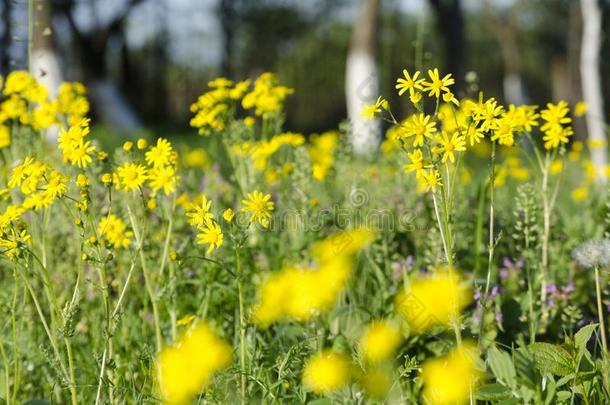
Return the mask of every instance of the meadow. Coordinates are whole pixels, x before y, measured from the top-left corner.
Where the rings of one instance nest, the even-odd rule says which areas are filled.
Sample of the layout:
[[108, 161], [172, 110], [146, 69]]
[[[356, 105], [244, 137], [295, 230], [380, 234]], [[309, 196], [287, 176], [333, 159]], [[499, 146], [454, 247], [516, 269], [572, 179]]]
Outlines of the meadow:
[[223, 77], [209, 82], [191, 108], [192, 139], [187, 146], [167, 135], [121, 140], [117, 148], [102, 149], [109, 141], [91, 128], [86, 88], [81, 83], [64, 83], [54, 97], [26, 71], [15, 71], [1, 81], [0, 128], [0, 402], [8, 404], [189, 404], [409, 404], [604, 404], [610, 401], [607, 329], [610, 252], [610, 197], [599, 176], [610, 171], [594, 167], [588, 153], [607, 146], [583, 141], [573, 130], [588, 106], [557, 101], [542, 105], [503, 105], [480, 88], [458, 100], [453, 92], [454, 78], [433, 68], [420, 72], [405, 70], [394, 86], [411, 113], [397, 117], [383, 96], [362, 111], [365, 118], [384, 122], [387, 132], [377, 154], [364, 157], [351, 152], [349, 123], [320, 134], [301, 134], [283, 131], [285, 100], [298, 90], [284, 86], [272, 72], [237, 83]]

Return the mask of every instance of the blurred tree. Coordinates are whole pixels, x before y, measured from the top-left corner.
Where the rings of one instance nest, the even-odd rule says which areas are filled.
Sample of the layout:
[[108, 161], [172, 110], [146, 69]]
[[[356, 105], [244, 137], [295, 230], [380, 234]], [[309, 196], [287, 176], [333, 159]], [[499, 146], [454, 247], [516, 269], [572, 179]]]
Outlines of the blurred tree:
[[[90, 91], [90, 96], [95, 112], [101, 120], [122, 131], [128, 131], [141, 128], [140, 120], [131, 105], [127, 101], [122, 91], [110, 77], [108, 69], [108, 47], [110, 40], [116, 40], [125, 44], [125, 34], [123, 26], [132, 8], [146, 0], [128, 0], [118, 12], [106, 22], [102, 23], [95, 16], [91, 16], [95, 22], [91, 28], [85, 29], [78, 25], [73, 13], [78, 3], [74, 0], [53, 0], [53, 11], [66, 19], [69, 25], [75, 50], [79, 58], [82, 72]], [[90, 3], [90, 10], [95, 10], [94, 3]]]
[[607, 162], [607, 139], [604, 127], [605, 123], [599, 57], [601, 49], [602, 33], [602, 12], [599, 5], [598, 0], [580, 0], [583, 24], [581, 55], [581, 76], [583, 97], [588, 106], [586, 117], [588, 136], [592, 144], [599, 145], [591, 148], [591, 158], [596, 170], [597, 181], [606, 182], [605, 170]]
[[233, 60], [234, 40], [239, 21], [239, 8], [241, 4], [241, 0], [220, 0], [218, 7], [218, 13], [222, 34], [222, 43], [221, 74], [226, 77], [233, 78]]
[[11, 17], [11, 0], [2, 0], [2, 12], [1, 16], [2, 26], [2, 34], [0, 37], [0, 59], [1, 57], [0, 68], [2, 73], [6, 74], [10, 69], [10, 58], [9, 49], [11, 42]]
[[33, 4], [32, 10], [33, 18], [31, 30], [32, 38], [29, 59], [29, 71], [54, 94], [58, 89], [63, 79], [60, 67], [59, 58], [57, 52], [53, 28], [51, 2], [40, 1]]
[[374, 103], [379, 90], [379, 82], [376, 58], [379, 26], [380, 0], [362, 0], [358, 16], [354, 22], [349, 53], [347, 54], [345, 86], [348, 117], [352, 125], [351, 134], [351, 143], [355, 152], [361, 154], [369, 154], [375, 150], [379, 144], [381, 127], [379, 120], [367, 120], [362, 117], [361, 112], [364, 106]]
[[490, 0], [483, 0], [483, 11], [490, 31], [494, 34], [500, 49], [504, 66], [503, 90], [504, 94], [504, 99], [508, 102], [517, 105], [524, 104], [526, 97], [523, 86], [521, 68], [522, 70], [521, 56], [517, 39], [517, 34], [518, 16], [520, 5], [520, 1], [518, 0], [512, 3], [507, 10], [507, 16], [503, 18], [499, 17], [494, 10]]
[[437, 27], [443, 39], [445, 48], [445, 64], [447, 71], [452, 73], [456, 79], [456, 88], [458, 91], [465, 75], [466, 59], [466, 41], [464, 33], [464, 22], [462, 9], [460, 0], [430, 0], [430, 3], [435, 11], [437, 19]]

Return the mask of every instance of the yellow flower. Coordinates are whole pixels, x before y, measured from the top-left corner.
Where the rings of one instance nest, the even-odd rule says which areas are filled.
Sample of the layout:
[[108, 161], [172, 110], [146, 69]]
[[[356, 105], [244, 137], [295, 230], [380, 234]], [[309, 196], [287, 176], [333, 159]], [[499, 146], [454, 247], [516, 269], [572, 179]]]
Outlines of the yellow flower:
[[389, 109], [388, 101], [379, 96], [375, 103], [371, 105], [363, 107], [361, 114], [364, 119], [370, 120], [374, 118], [376, 114], [381, 113], [382, 109], [387, 110]]
[[64, 162], [68, 162], [81, 168], [87, 167], [91, 163], [93, 159], [90, 155], [95, 151], [95, 147], [91, 145], [91, 141], [84, 140], [90, 131], [88, 119], [83, 119], [71, 126], [67, 131], [63, 130], [60, 133], [58, 140], [59, 144], [58, 146], [61, 151]]
[[207, 254], [218, 248], [223, 244], [223, 238], [224, 238], [221, 227], [215, 222], [209, 219], [203, 226], [199, 226], [198, 228], [200, 232], [197, 235], [198, 240], [197, 241], [198, 244], [208, 244]]
[[436, 140], [439, 144], [435, 151], [443, 154], [442, 159], [443, 164], [448, 160], [454, 163], [455, 161], [455, 157], [454, 152], [462, 152], [466, 150], [465, 144], [466, 144], [464, 139], [459, 132], [454, 132], [450, 139], [446, 132], [442, 132], [441, 136], [437, 137]]
[[141, 150], [145, 149], [147, 146], [148, 145], [146, 139], [142, 138], [141, 138], [137, 140], [137, 144], [136, 144], [138, 149]]
[[115, 248], [128, 248], [132, 241], [129, 238], [133, 237], [133, 232], [127, 230], [126, 224], [119, 218], [113, 214], [109, 214], [101, 219], [98, 225], [98, 234], [105, 237], [106, 241]]
[[235, 215], [234, 211], [231, 208], [227, 208], [223, 213], [223, 217], [227, 222], [231, 223]]
[[10, 205], [6, 207], [6, 208], [4, 213], [0, 215], [0, 232], [10, 223], [17, 220], [25, 212], [25, 208], [15, 205]]
[[554, 160], [549, 166], [549, 172], [551, 175], [555, 175], [561, 173], [563, 169], [563, 161], [559, 160]]
[[421, 149], [414, 149], [413, 153], [408, 153], [408, 156], [412, 163], [404, 165], [404, 172], [409, 173], [415, 171], [417, 178], [423, 178], [426, 174], [425, 170], [431, 166], [425, 164], [423, 154]]
[[404, 78], [398, 78], [395, 88], [400, 91], [398, 92], [399, 96], [400, 96], [408, 90], [411, 97], [415, 94], [415, 90], [421, 90], [422, 88], [421, 84], [425, 79], [417, 79], [421, 72], [417, 71], [411, 77], [406, 69], [403, 69]]
[[588, 105], [584, 101], [580, 101], [576, 103], [574, 107], [574, 116], [579, 117], [580, 117], [584, 116], [588, 108]]
[[410, 101], [411, 101], [413, 105], [417, 106], [417, 105], [422, 99], [423, 98], [422, 93], [418, 92], [415, 93], [410, 95]]
[[461, 285], [456, 275], [451, 272], [440, 271], [430, 276], [418, 278], [396, 296], [395, 303], [396, 310], [408, 323], [412, 331], [416, 333], [423, 333], [436, 326], [448, 327], [454, 324], [460, 315], [460, 311], [471, 302], [472, 298], [469, 288]]
[[424, 183], [426, 192], [431, 191], [435, 193], [438, 186], [442, 186], [441, 177], [439, 171], [435, 169], [428, 172], [424, 172], [422, 176]]
[[543, 137], [544, 145], [545, 149], [551, 149], [559, 147], [560, 144], [564, 144], [569, 142], [568, 136], [569, 137], [573, 135], [573, 131], [571, 127], [554, 126], [545, 132]]
[[78, 174], [76, 183], [80, 188], [84, 188], [88, 186], [89, 184], [89, 180], [87, 176], [83, 174]]
[[456, 82], [451, 76], [451, 74], [446, 74], [441, 80], [439, 72], [437, 68], [432, 70], [428, 70], [428, 75], [431, 81], [423, 81], [423, 90], [429, 92], [428, 96], [439, 98], [441, 91], [446, 92], [450, 92], [449, 88], [448, 86], [452, 85]]
[[197, 227], [202, 226], [209, 221], [213, 219], [213, 214], [210, 212], [211, 202], [206, 196], [202, 194], [201, 197], [201, 204], [199, 205], [191, 204], [187, 211], [186, 215], [188, 218], [188, 223], [192, 226]]
[[133, 142], [129, 141], [125, 141], [127, 142], [124, 142], [122, 148], [126, 151], [128, 152], [132, 150], [133, 146]]
[[97, 155], [97, 160], [101, 161], [105, 161], [108, 157], [108, 154], [105, 152], [103, 151], [99, 151]]
[[315, 263], [300, 267], [289, 265], [281, 271], [271, 274], [260, 286], [258, 295], [260, 300], [253, 309], [253, 319], [260, 326], [265, 327], [278, 320], [289, 320], [306, 321], [332, 308], [350, 276], [353, 268], [353, 256], [373, 239], [369, 231], [357, 229], [336, 234], [314, 244], [311, 251]]
[[431, 405], [456, 405], [468, 403], [469, 397], [480, 374], [476, 366], [476, 360], [479, 356], [475, 346], [469, 343], [464, 343], [443, 357], [434, 359], [427, 360], [422, 366], [422, 377], [424, 385], [422, 397], [424, 404]]
[[112, 174], [110, 173], [104, 173], [101, 178], [102, 182], [106, 185], [108, 186], [108, 185], [112, 184], [113, 178]]
[[329, 131], [319, 135], [315, 134], [309, 137], [310, 142], [309, 155], [312, 162], [312, 176], [315, 180], [322, 181], [327, 177], [328, 173], [332, 167], [334, 162], [334, 152], [339, 142], [340, 134], [336, 131]]
[[580, 202], [586, 200], [588, 196], [588, 189], [586, 186], [582, 186], [572, 190], [571, 195], [571, 197], [574, 202]]
[[196, 148], [188, 151], [184, 156], [184, 165], [188, 167], [194, 167], [205, 168], [209, 167], [210, 163], [210, 159], [206, 151], [202, 148]]
[[147, 171], [145, 167], [139, 164], [127, 163], [122, 166], [118, 167], [117, 172], [118, 176], [120, 180], [120, 185], [127, 191], [140, 188], [144, 183], [147, 178]]
[[417, 148], [423, 146], [424, 138], [432, 138], [436, 132], [436, 122], [433, 121], [431, 116], [422, 113], [413, 115], [408, 121], [404, 132], [406, 137], [414, 136], [415, 138], [413, 143], [413, 147]]
[[444, 102], [447, 103], [452, 103], [459, 107], [459, 102], [451, 91], [448, 91], [444, 93], [442, 97]]
[[401, 336], [399, 328], [387, 320], [373, 321], [365, 330], [360, 340], [360, 350], [364, 358], [368, 361], [372, 363], [378, 362], [390, 358], [401, 342]]
[[303, 374], [303, 384], [310, 390], [319, 394], [329, 394], [347, 385], [350, 379], [350, 363], [348, 358], [344, 355], [327, 349], [310, 357], [306, 362]]
[[475, 145], [479, 143], [484, 138], [484, 134], [482, 129], [475, 124], [477, 123], [472, 123], [465, 129], [463, 129], [463, 136], [468, 139], [470, 147]]
[[157, 363], [157, 376], [161, 393], [166, 404], [182, 404], [187, 403], [211, 382], [212, 376], [217, 372], [229, 366], [232, 360], [232, 348], [206, 324], [199, 323], [191, 330], [179, 338], [177, 342], [172, 346], [164, 348], [158, 356]]
[[159, 189], [163, 188], [165, 195], [169, 195], [175, 191], [176, 181], [177, 183], [178, 178], [175, 173], [175, 170], [173, 166], [163, 166], [159, 167], [155, 167], [148, 172], [148, 176], [149, 184], [155, 194]]
[[271, 217], [271, 213], [274, 209], [274, 202], [269, 201], [271, 197], [270, 194], [263, 195], [263, 193], [257, 190], [247, 194], [248, 198], [241, 201], [244, 206], [241, 210], [250, 213], [250, 222], [259, 222], [264, 228], [268, 228]]
[[10, 146], [11, 142], [11, 136], [9, 127], [5, 125], [0, 125], [0, 149]]
[[244, 124], [249, 127], [251, 127], [255, 125], [256, 121], [254, 117], [248, 116], [243, 119]]
[[156, 145], [146, 152], [145, 157], [148, 164], [156, 168], [172, 163], [173, 149], [171, 145], [167, 140], [163, 138], [159, 138]]
[[555, 127], [570, 123], [572, 121], [571, 118], [565, 116], [569, 113], [569, 109], [567, 104], [565, 101], [561, 101], [556, 104], [548, 103], [547, 108], [541, 111], [541, 117], [545, 122], [541, 127], [541, 131], [545, 132]]

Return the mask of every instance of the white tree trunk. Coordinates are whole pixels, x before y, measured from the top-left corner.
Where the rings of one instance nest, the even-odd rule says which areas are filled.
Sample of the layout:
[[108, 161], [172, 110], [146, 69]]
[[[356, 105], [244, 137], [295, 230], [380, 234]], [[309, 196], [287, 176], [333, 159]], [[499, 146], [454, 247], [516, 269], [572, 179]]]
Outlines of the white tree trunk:
[[517, 106], [525, 103], [523, 90], [522, 79], [520, 73], [514, 72], [509, 72], [504, 75], [503, 81], [503, 86], [504, 94], [506, 101]]
[[346, 66], [346, 81], [345, 85], [348, 117], [352, 125], [351, 141], [354, 151], [359, 154], [369, 154], [377, 149], [380, 139], [381, 126], [379, 120], [367, 120], [362, 117], [361, 112], [364, 106], [374, 103], [377, 97], [379, 88], [377, 70], [374, 58], [368, 53], [361, 49], [356, 49], [348, 54]]
[[44, 48], [35, 49], [32, 50], [30, 72], [35, 78], [49, 90], [49, 95], [52, 97], [56, 96], [59, 87], [62, 82], [62, 76], [59, 61], [57, 55], [52, 49]]
[[607, 156], [606, 135], [604, 129], [604, 114], [601, 81], [599, 69], [599, 56], [601, 44], [601, 33], [602, 15], [597, 0], [581, 0], [581, 7], [583, 23], [583, 30], [580, 65], [583, 97], [588, 106], [586, 117], [587, 129], [589, 140], [595, 143], [601, 143], [605, 146], [591, 149], [591, 158], [595, 167], [597, 182], [606, 183], [606, 177], [604, 172], [607, 162]]

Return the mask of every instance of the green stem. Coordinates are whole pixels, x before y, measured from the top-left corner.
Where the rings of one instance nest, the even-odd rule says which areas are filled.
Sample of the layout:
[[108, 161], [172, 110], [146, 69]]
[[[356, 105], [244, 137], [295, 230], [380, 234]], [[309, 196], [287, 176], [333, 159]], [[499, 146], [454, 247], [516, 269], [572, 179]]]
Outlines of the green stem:
[[162, 345], [162, 337], [161, 333], [159, 312], [155, 296], [152, 287], [151, 278], [146, 263], [142, 248], [143, 240], [143, 236], [138, 229], [134, 215], [128, 203], [127, 205], [127, 209], [138, 247], [139, 255], [145, 283], [145, 288], [150, 299], [153, 313], [153, 320], [155, 332], [156, 346], [157, 353], [161, 351]]
[[608, 390], [608, 355], [606, 335], [606, 330], [603, 313], [602, 298], [600, 278], [599, 270], [599, 266], [596, 265], [594, 270], [595, 272], [596, 296], [597, 306], [599, 321], [601, 336], [601, 340], [603, 352], [602, 354], [604, 382], [604, 386], [607, 392]]
[[[68, 373], [62, 357], [60, 354], [56, 340], [51, 331], [48, 325], [41, 307], [39, 302], [34, 291], [25, 274], [21, 271], [19, 272], [32, 299], [46, 334], [49, 339], [51, 346], [59, 365], [62, 374], [65, 381], [70, 381], [69, 373]], [[70, 390], [74, 389], [72, 386]]]
[[238, 294], [239, 312], [240, 358], [240, 367], [241, 371], [240, 376], [240, 384], [241, 390], [240, 401], [241, 405], [245, 405], [246, 401], [246, 329], [244, 308], [243, 285], [243, 275], [241, 269], [241, 265], [239, 248], [235, 247], [236, 262], [237, 280]]
[[76, 388], [76, 380], [74, 370], [74, 366], [72, 346], [69, 338], [64, 337], [64, 342], [66, 346], [66, 350], [68, 359], [68, 367], [70, 379], [70, 389], [72, 405], [78, 405], [78, 400]]
[[5, 397], [6, 399], [7, 405], [10, 405], [11, 401], [10, 400], [10, 365], [8, 357], [4, 349], [4, 337], [3, 333], [0, 333], [0, 354], [2, 357], [4, 368]]
[[[15, 283], [11, 309], [11, 323], [13, 346], [13, 387], [12, 402], [16, 404], [17, 398], [17, 393], [19, 389], [20, 378], [19, 377], [20, 372], [19, 349], [17, 337], [17, 325], [16, 316], [19, 287], [19, 277], [14, 270], [14, 283]], [[7, 399], [8, 397], [8, 391], [7, 393]]]
[[[489, 228], [488, 249], [488, 264], [485, 288], [481, 303], [481, 312], [479, 334], [479, 345], [484, 333], [485, 313], [492, 277], [495, 244], [494, 239], [494, 219], [495, 171], [496, 149], [496, 143], [492, 141], [492, 146], [490, 164], [490, 179], [489, 183], [490, 193]], [[495, 281], [495, 274], [494, 276], [494, 283]]]

